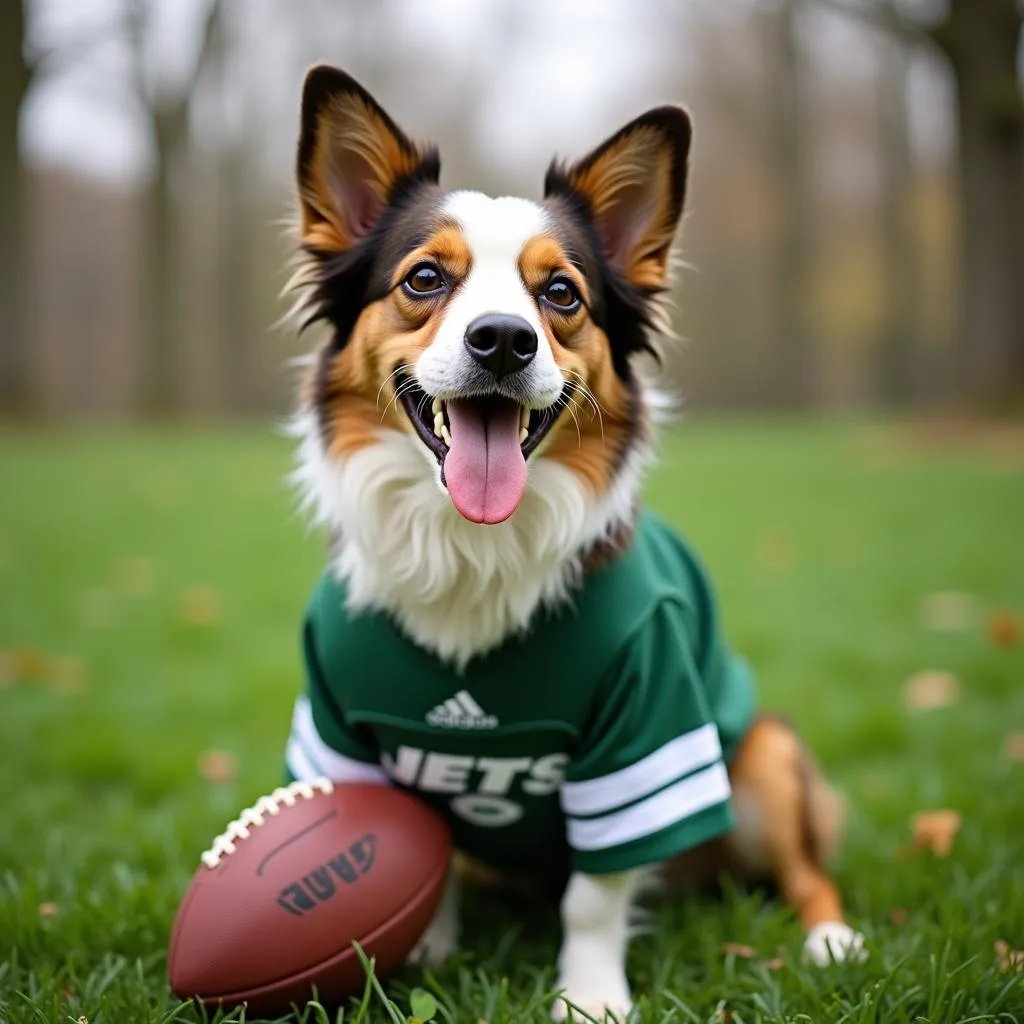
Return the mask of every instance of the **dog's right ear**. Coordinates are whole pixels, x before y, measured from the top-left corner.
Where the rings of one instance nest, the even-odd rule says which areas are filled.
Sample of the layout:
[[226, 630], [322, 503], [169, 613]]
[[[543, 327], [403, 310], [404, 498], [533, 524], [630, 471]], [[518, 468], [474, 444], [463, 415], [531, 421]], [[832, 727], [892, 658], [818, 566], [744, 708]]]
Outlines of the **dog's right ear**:
[[437, 182], [440, 168], [436, 150], [417, 148], [359, 82], [334, 67], [323, 65], [310, 69], [304, 82], [296, 173], [301, 212], [301, 240], [308, 249], [326, 253], [347, 251], [372, 231], [385, 207], [394, 200], [399, 190], [420, 181]]

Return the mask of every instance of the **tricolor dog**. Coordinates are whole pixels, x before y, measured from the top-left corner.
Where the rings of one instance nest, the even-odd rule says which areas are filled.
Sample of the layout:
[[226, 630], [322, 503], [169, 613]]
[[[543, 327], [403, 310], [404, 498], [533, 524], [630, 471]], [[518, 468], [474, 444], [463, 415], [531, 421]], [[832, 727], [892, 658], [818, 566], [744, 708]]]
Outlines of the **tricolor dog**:
[[[807, 929], [806, 952], [816, 962], [862, 953], [862, 938], [844, 923], [838, 892], [822, 866], [839, 831], [838, 803], [791, 728], [756, 711], [752, 673], [722, 638], [709, 582], [686, 541], [639, 502], [641, 476], [652, 449], [652, 408], [635, 360], [655, 346], [673, 239], [683, 209], [692, 126], [683, 108], [662, 106], [637, 117], [576, 163], [552, 163], [539, 201], [441, 189], [437, 151], [415, 145], [364, 89], [340, 70], [318, 66], [305, 79], [297, 160], [301, 253], [294, 284], [305, 319], [326, 325], [324, 341], [312, 357], [296, 428], [301, 438], [298, 480], [308, 504], [332, 537], [329, 563], [308, 604], [303, 633], [307, 688], [296, 704], [286, 763], [293, 778], [372, 781], [407, 788], [443, 813], [465, 858], [508, 876], [531, 875], [560, 887], [563, 927], [558, 983], [568, 1000], [594, 1014], [626, 1014], [632, 1001], [624, 966], [631, 904], [644, 875], [689, 877], [709, 868], [774, 880]], [[436, 962], [457, 948], [459, 879], [454, 875], [420, 953]]]

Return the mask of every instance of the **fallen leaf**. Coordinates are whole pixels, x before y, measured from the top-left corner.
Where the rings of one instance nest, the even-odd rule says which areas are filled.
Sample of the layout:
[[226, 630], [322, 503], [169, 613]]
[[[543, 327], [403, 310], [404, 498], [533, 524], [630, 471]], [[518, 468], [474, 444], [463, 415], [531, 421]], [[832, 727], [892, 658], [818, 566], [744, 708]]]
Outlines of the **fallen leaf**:
[[1024, 761], [1024, 731], [1018, 731], [1007, 735], [1004, 747], [1004, 752], [1008, 760], [1014, 763]]
[[916, 814], [911, 820], [914, 850], [930, 850], [937, 857], [944, 858], [950, 854], [955, 837], [962, 823], [961, 814], [952, 810], [938, 810]]
[[722, 946], [723, 952], [727, 955], [732, 955], [742, 959], [751, 959], [756, 957], [757, 953], [755, 949], [748, 945], [738, 943], [728, 942]]
[[46, 671], [47, 661], [45, 654], [37, 649], [29, 647], [16, 647], [9, 652], [12, 662], [15, 679], [22, 681], [36, 681], [43, 677]]
[[790, 537], [781, 531], [770, 531], [761, 536], [757, 545], [757, 564], [764, 570], [775, 572], [781, 572], [790, 569], [796, 561], [794, 546]]
[[144, 596], [152, 590], [154, 574], [154, 567], [151, 559], [136, 556], [122, 559], [115, 564], [112, 573], [113, 585], [122, 595], [132, 597]]
[[197, 764], [199, 775], [208, 782], [220, 784], [232, 781], [236, 778], [236, 761], [233, 755], [225, 751], [217, 750], [208, 750], [199, 755]]
[[219, 595], [213, 588], [202, 586], [195, 586], [186, 589], [182, 594], [179, 601], [179, 616], [184, 623], [193, 626], [210, 626], [219, 620], [221, 612]]
[[90, 588], [80, 594], [78, 600], [78, 617], [82, 624], [91, 629], [98, 629], [108, 627], [112, 623], [114, 616], [114, 605], [112, 592], [105, 588]]
[[903, 908], [894, 908], [890, 911], [889, 918], [891, 923], [897, 926], [902, 926], [906, 924], [909, 918], [908, 911]]
[[46, 681], [48, 688], [57, 693], [71, 695], [83, 692], [86, 688], [87, 682], [87, 670], [85, 662], [81, 658], [71, 657], [58, 657], [50, 660], [47, 673]]
[[1005, 940], [999, 939], [994, 944], [994, 951], [996, 955], [998, 968], [1003, 974], [1011, 971], [1018, 972], [1024, 970], [1024, 950], [1018, 950], [1011, 948]]
[[924, 711], [949, 706], [958, 700], [960, 695], [959, 680], [951, 672], [939, 670], [927, 670], [918, 673], [909, 678], [904, 687], [904, 701], [907, 708], [913, 711]]
[[1022, 630], [1020, 618], [1015, 614], [1007, 610], [997, 610], [990, 615], [987, 624], [987, 634], [990, 641], [997, 646], [1007, 648], [1015, 647], [1021, 642]]
[[957, 592], [936, 592], [925, 597], [922, 606], [922, 620], [926, 628], [936, 631], [947, 632], [964, 632], [974, 628], [979, 616], [979, 601], [969, 594]]
[[723, 1001], [718, 1004], [710, 1020], [715, 1024], [733, 1024], [734, 1020], [734, 1016]]
[[40, 917], [49, 918], [56, 917], [59, 913], [59, 908], [54, 902], [43, 902], [38, 907], [38, 913]]

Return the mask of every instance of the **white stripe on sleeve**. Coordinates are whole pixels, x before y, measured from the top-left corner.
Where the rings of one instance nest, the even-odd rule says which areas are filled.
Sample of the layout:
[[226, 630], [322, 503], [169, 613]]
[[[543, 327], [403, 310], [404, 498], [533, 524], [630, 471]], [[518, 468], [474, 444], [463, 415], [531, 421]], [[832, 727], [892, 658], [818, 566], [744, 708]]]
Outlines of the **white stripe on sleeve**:
[[721, 757], [721, 748], [717, 727], [712, 723], [708, 723], [670, 741], [648, 756], [620, 770], [591, 780], [562, 783], [561, 805], [567, 815], [580, 816], [606, 813], [656, 791], [687, 774], [716, 761]]
[[323, 740], [316, 727], [309, 698], [301, 695], [296, 702], [293, 715], [291, 736], [288, 747], [288, 765], [293, 774], [300, 778], [306, 778], [296, 772], [291, 757], [293, 746], [297, 748], [297, 765], [312, 770], [313, 777], [326, 776], [335, 782], [363, 782], [389, 784], [389, 777], [380, 765], [348, 757], [336, 751]]
[[731, 792], [726, 766], [719, 762], [686, 778], [664, 790], [628, 808], [597, 818], [567, 820], [567, 835], [570, 846], [581, 851], [609, 849], [652, 834], [727, 800]]

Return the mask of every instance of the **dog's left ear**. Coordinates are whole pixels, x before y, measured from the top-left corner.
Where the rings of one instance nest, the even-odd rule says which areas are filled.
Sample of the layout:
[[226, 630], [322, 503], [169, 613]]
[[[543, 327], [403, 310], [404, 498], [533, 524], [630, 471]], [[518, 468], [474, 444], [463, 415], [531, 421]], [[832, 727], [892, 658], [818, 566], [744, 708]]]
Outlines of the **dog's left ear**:
[[679, 106], [663, 106], [648, 111], [619, 130], [583, 159], [567, 167], [553, 162], [545, 181], [545, 196], [560, 195], [583, 202], [594, 222], [608, 263], [633, 284], [648, 292], [661, 291], [667, 284], [670, 249], [683, 207], [692, 127], [688, 113]]
[[398, 190], [423, 182], [437, 183], [440, 167], [435, 149], [420, 150], [363, 87], [346, 73], [324, 64], [309, 71], [303, 86], [300, 136], [296, 165], [297, 185], [301, 208], [301, 239], [308, 248], [326, 253], [347, 251], [372, 231], [387, 205], [395, 200]]

